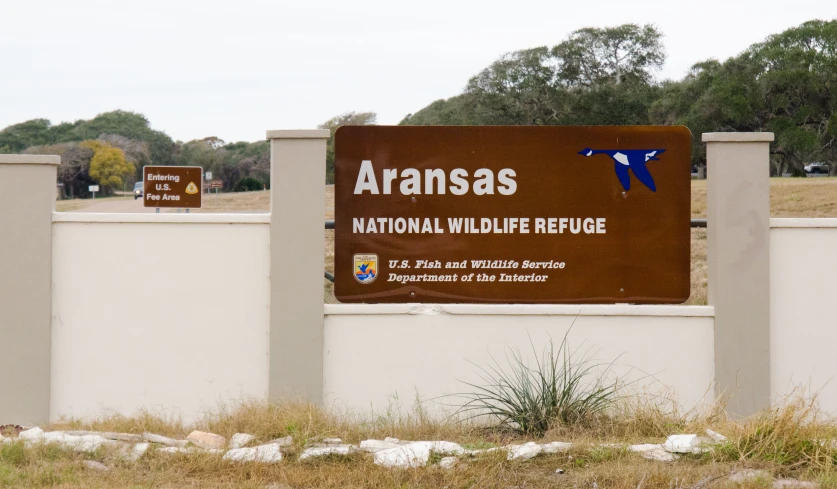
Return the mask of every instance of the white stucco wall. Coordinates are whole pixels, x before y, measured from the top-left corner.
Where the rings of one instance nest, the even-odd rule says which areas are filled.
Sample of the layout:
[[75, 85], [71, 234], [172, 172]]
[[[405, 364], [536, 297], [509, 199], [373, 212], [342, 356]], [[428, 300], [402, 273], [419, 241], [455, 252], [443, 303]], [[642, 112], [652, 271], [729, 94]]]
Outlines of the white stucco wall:
[[141, 408], [168, 414], [179, 414], [189, 419], [224, 401], [266, 395], [268, 376], [269, 290], [269, 215], [207, 215], [195, 214], [107, 215], [56, 213], [53, 220], [53, 301], [50, 416], [53, 421], [63, 416], [89, 417], [111, 412], [130, 414]]
[[835, 295], [835, 281], [837, 277], [837, 262], [832, 258], [837, 246], [837, 219], [771, 219], [771, 320], [770, 324], [771, 364], [771, 392], [774, 400], [778, 400], [796, 388], [806, 389], [808, 393], [818, 392], [821, 407], [833, 415], [837, 415], [837, 357], [834, 352], [837, 345], [837, 299]]
[[557, 347], [572, 324], [569, 344], [603, 362], [617, 361], [616, 373], [626, 379], [640, 379], [649, 392], [659, 392], [669, 387], [686, 410], [714, 397], [713, 308], [705, 306], [647, 306], [453, 305], [440, 306], [339, 304], [325, 306], [324, 355], [324, 390], [328, 401], [336, 405], [363, 411], [387, 409], [396, 397], [400, 406], [410, 408], [417, 396], [424, 400], [472, 390], [459, 381], [479, 382], [477, 366], [488, 367], [493, 358], [505, 367], [507, 346], [532, 358], [532, 342], [540, 355], [550, 336]]

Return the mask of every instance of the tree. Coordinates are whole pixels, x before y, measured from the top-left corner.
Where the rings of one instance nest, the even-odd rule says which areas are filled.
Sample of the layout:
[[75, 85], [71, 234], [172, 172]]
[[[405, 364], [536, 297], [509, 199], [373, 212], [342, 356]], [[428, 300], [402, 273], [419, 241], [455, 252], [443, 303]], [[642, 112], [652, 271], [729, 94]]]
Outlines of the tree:
[[569, 86], [592, 86], [610, 82], [617, 85], [626, 80], [632, 79], [650, 83], [652, 79], [651, 70], [661, 68], [666, 57], [662, 41], [663, 34], [653, 25], [625, 24], [617, 27], [607, 28], [585, 28], [574, 31], [569, 38], [553, 48], [552, 53], [558, 62], [557, 70], [561, 80]]
[[144, 115], [128, 111], [116, 110], [111, 112], [102, 113], [87, 121], [80, 121], [72, 131], [72, 137], [78, 141], [96, 139], [105, 134], [119, 135], [131, 139], [148, 143], [150, 159], [154, 165], [168, 165], [173, 164], [174, 143], [169, 136], [162, 132], [151, 129], [149, 121]]
[[119, 149], [99, 141], [85, 141], [81, 145], [94, 151], [94, 154], [90, 162], [89, 172], [90, 176], [107, 189], [113, 190], [122, 187], [125, 179], [133, 175], [135, 170], [134, 166], [125, 160], [125, 154]]
[[124, 136], [113, 134], [103, 134], [97, 139], [123, 151], [125, 155], [126, 160], [135, 166], [140, 172], [142, 167], [151, 164], [151, 156], [148, 142], [131, 139]]
[[551, 48], [544, 46], [507, 53], [469, 80], [464, 93], [451, 99], [438, 101], [403, 120], [403, 124], [543, 125], [590, 124], [648, 124], [648, 109], [659, 94], [658, 85], [653, 82], [652, 72], [663, 65], [665, 57], [661, 33], [652, 25], [625, 24], [617, 27], [601, 29], [587, 28], [573, 32], [566, 40]]
[[374, 112], [363, 112], [359, 113], [353, 112], [349, 112], [333, 117], [317, 127], [320, 129], [330, 129], [330, 136], [327, 142], [326, 165], [326, 184], [334, 184], [334, 136], [335, 132], [340, 126], [347, 125], [371, 125], [376, 123], [378, 115]]
[[[837, 58], [837, 21], [811, 21], [767, 38], [764, 42], [754, 44], [740, 55], [721, 62], [710, 60], [696, 64], [684, 80], [664, 86], [662, 96], [652, 105], [651, 116], [653, 122], [686, 124], [697, 139], [704, 132], [727, 131], [770, 131], [775, 133], [775, 142], [771, 147], [773, 166], [770, 173], [781, 174], [787, 171], [804, 176], [804, 162], [820, 160], [831, 163], [832, 172], [837, 172]], [[696, 139], [693, 145], [693, 157], [696, 162], [705, 161], [703, 145]]]
[[34, 146], [27, 148], [23, 153], [33, 154], [59, 155], [61, 160], [57, 170], [57, 180], [63, 184], [63, 194], [70, 198], [81, 197], [86, 197], [89, 193], [88, 189], [89, 185], [95, 183], [88, 173], [90, 162], [94, 155], [94, 151], [75, 142], [59, 143], [54, 145]]
[[414, 114], [408, 114], [398, 125], [465, 125], [476, 124], [471, 119], [469, 105], [472, 105], [468, 94], [462, 94], [446, 99], [441, 99], [434, 102]]
[[31, 146], [49, 144], [54, 142], [50, 135], [50, 121], [46, 119], [36, 119], [6, 127], [3, 131], [0, 131], [0, 147], [7, 148], [3, 151], [17, 153], [22, 151]]
[[562, 99], [566, 99], [566, 92], [558, 85], [555, 68], [549, 51], [545, 46], [506, 54], [469, 80], [466, 88], [471, 110], [470, 119], [481, 125], [537, 125], [558, 124], [562, 114]]
[[778, 34], [769, 36], [764, 42], [754, 45], [747, 53], [761, 69], [758, 81], [765, 100], [766, 109], [764, 126], [775, 134], [774, 153], [780, 155], [795, 172], [801, 172], [806, 160], [823, 159], [831, 161], [832, 172], [837, 171], [835, 156], [837, 149], [837, 20], [828, 21], [814, 20]]

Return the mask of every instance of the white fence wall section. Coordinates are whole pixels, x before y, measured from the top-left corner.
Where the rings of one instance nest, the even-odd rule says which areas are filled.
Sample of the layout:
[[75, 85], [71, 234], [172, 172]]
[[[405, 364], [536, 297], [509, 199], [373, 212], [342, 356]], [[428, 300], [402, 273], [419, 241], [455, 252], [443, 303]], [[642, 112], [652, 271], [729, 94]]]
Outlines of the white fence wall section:
[[[768, 146], [773, 134], [708, 134], [708, 157], [718, 184], [708, 192], [709, 306], [549, 305], [384, 305], [336, 304], [321, 306], [323, 196], [322, 187], [326, 131], [271, 131], [273, 182], [286, 181], [285, 191], [272, 194], [270, 214], [106, 214], [52, 213], [56, 161], [51, 157], [0, 155], [0, 165], [9, 181], [40, 178], [41, 193], [6, 186], [7, 201], [26, 204], [11, 207], [15, 239], [0, 240], [0, 285], [7, 303], [0, 313], [0, 334], [11, 346], [22, 345], [27, 365], [21, 365], [21, 356], [0, 355], [0, 367], [10, 373], [4, 387], [16, 395], [0, 397], [0, 416], [13, 423], [36, 424], [65, 417], [95, 417], [112, 412], [130, 415], [141, 409], [183, 416], [187, 421], [222, 404], [250, 397], [275, 401], [298, 395], [364, 412], [387, 409], [396, 396], [402, 406], [470, 390], [461, 381], [479, 383], [479, 369], [497, 361], [504, 367], [508, 348], [519, 350], [531, 361], [552, 340], [558, 343], [569, 330], [570, 347], [601, 362], [616, 362], [615, 374], [649, 392], [671, 391], [686, 410], [713, 399], [720, 390], [744, 400], [730, 412], [747, 416], [800, 387], [819, 394], [820, 407], [837, 416], [837, 310], [834, 296], [837, 262], [830, 258], [837, 246], [837, 219], [771, 219], [767, 232]], [[747, 185], [758, 190], [745, 219], [727, 218], [724, 208]], [[38, 251], [20, 268], [21, 250]], [[284, 265], [295, 258], [292, 277]], [[768, 283], [769, 290], [747, 285]], [[286, 212], [302, 206], [307, 213]], [[52, 240], [46, 247], [51, 218]]]
[[832, 415], [837, 415], [837, 356], [834, 351], [837, 344], [837, 299], [835, 295], [835, 281], [837, 277], [837, 261], [833, 260], [833, 254], [837, 247], [837, 219], [771, 219], [771, 320], [770, 327], [771, 343], [771, 393], [776, 401], [796, 388], [806, 389], [810, 393], [819, 392], [820, 406]]
[[188, 419], [223, 402], [250, 396], [263, 398], [267, 395], [269, 351], [269, 215], [136, 214], [55, 214], [53, 228], [53, 301], [50, 417], [54, 420], [62, 416], [97, 416], [109, 411], [130, 414], [141, 408], [179, 414]]
[[410, 406], [418, 396], [421, 400], [452, 401], [439, 396], [474, 391], [460, 381], [480, 383], [478, 367], [489, 367], [495, 359], [502, 368], [508, 365], [506, 354], [509, 348], [520, 351], [530, 361], [534, 360], [533, 347], [539, 357], [551, 337], [556, 349], [571, 326], [568, 345], [580, 355], [588, 352], [597, 362], [615, 362], [614, 373], [625, 381], [640, 380], [631, 387], [659, 394], [670, 388], [686, 410], [713, 398], [714, 357], [713, 308], [708, 306], [590, 306], [536, 305], [346, 305], [325, 306], [324, 357], [324, 392], [328, 401], [357, 410], [384, 410], [396, 395], [402, 406]]

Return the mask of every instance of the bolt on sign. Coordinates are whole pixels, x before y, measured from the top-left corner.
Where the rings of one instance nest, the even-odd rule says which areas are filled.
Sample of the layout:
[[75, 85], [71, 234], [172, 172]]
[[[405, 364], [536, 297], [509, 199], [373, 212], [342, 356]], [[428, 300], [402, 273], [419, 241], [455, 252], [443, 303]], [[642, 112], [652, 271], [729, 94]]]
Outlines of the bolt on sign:
[[143, 171], [143, 180], [144, 184], [143, 197], [143, 207], [201, 208], [201, 200], [202, 176], [203, 172], [202, 167], [168, 166], [144, 166]]
[[683, 303], [690, 295], [691, 133], [683, 126], [496, 127], [344, 126], [337, 130], [335, 137], [335, 297], [342, 302], [505, 303]]

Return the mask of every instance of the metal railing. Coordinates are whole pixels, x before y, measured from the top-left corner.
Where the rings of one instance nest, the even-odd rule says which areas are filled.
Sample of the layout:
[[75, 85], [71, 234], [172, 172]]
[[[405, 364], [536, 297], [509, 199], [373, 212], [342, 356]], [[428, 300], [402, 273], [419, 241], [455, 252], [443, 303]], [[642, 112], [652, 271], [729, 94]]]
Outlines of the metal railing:
[[[707, 219], [691, 219], [691, 228], [707, 228]], [[325, 220], [325, 230], [334, 230], [334, 220]], [[334, 275], [328, 271], [324, 271], [324, 278], [330, 282], [334, 283]]]

